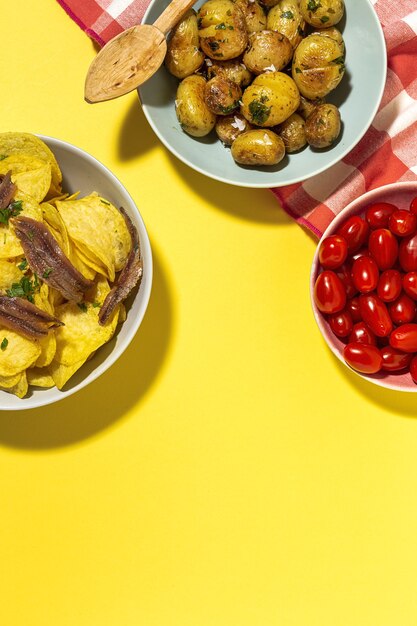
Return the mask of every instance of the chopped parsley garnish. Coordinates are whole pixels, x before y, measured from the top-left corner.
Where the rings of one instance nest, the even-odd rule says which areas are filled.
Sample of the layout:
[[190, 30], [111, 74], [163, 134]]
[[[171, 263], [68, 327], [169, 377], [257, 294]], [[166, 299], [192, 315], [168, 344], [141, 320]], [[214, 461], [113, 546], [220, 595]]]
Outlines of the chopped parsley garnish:
[[9, 204], [6, 208], [0, 210], [0, 223], [8, 225], [10, 218], [15, 217], [20, 214], [23, 209], [22, 205], [22, 201], [14, 201]]
[[52, 272], [53, 271], [52, 268], [48, 268], [43, 272], [42, 277], [43, 278], [48, 278], [49, 276]]
[[270, 114], [271, 107], [267, 107], [263, 102], [261, 97], [261, 101], [257, 100], [253, 100], [249, 105], [249, 111], [251, 115], [253, 122], [258, 125], [262, 125], [268, 118]]
[[99, 302], [95, 301], [92, 304], [93, 308], [97, 308], [101, 306], [101, 304]]
[[226, 30], [227, 27], [226, 26], [224, 22], [220, 23], [215, 26], [215, 30]]
[[23, 258], [22, 260], [17, 267], [18, 267], [19, 270], [23, 272], [27, 269], [28, 265], [26, 258]]
[[88, 311], [87, 310], [87, 304], [84, 302], [79, 302], [81, 303], [77, 303], [77, 306], [84, 312]]
[[0, 154], [0, 161], [5, 159], [5, 157], [6, 159], [8, 155], [2, 154]]
[[8, 345], [8, 339], [5, 337], [4, 337], [0, 345], [0, 349], [3, 351], [5, 351]]
[[325, 15], [321, 17], [320, 20], [323, 24], [324, 23], [328, 22], [330, 18], [327, 16]]
[[344, 63], [344, 59], [343, 55], [332, 60], [331, 63], [337, 65], [343, 65]]
[[237, 108], [239, 104], [239, 100], [237, 100], [227, 107], [223, 106], [220, 105], [219, 108], [223, 115], [227, 115], [229, 114]]
[[294, 19], [294, 14], [289, 10], [282, 12], [280, 17], [282, 18], [289, 19]]
[[35, 273], [33, 281], [27, 276], [23, 276], [19, 283], [13, 283], [10, 289], [6, 289], [6, 295], [10, 297], [17, 297], [26, 298], [30, 302], [34, 302], [33, 295], [39, 290], [39, 282], [37, 277]]
[[312, 12], [318, 11], [316, 10], [321, 7], [321, 3], [319, 1], [315, 0], [309, 0], [307, 5], [307, 9]]

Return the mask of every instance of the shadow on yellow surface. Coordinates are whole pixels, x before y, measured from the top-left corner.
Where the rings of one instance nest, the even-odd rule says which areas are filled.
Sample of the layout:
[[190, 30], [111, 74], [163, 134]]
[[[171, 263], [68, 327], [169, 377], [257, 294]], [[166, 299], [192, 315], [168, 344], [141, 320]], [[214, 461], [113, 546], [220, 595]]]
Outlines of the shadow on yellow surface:
[[138, 96], [135, 97], [121, 126], [119, 137], [118, 156], [122, 162], [128, 161], [148, 152], [159, 145], [159, 141], [145, 118]]
[[0, 423], [0, 445], [18, 448], [35, 449], [55, 448], [74, 444], [94, 435], [113, 424], [122, 417], [134, 406], [140, 403], [160, 374], [170, 343], [173, 320], [172, 300], [160, 260], [154, 251], [154, 272], [152, 292], [147, 312], [136, 336], [126, 351], [114, 365], [98, 379], [82, 390], [59, 403], [27, 411], [2, 413]]
[[337, 359], [336, 356], [332, 355], [335, 364], [351, 386], [358, 390], [360, 393], [382, 409], [390, 411], [395, 415], [410, 418], [417, 418], [417, 395], [413, 393], [396, 391], [384, 388], [367, 381], [356, 374]]
[[166, 150], [171, 164], [194, 192], [202, 196], [214, 207], [228, 213], [237, 218], [255, 222], [285, 226], [293, 225], [294, 221], [284, 212], [277, 200], [268, 189], [258, 189], [244, 188], [223, 183], [207, 177], [192, 169]]
[[[268, 189], [251, 189], [234, 186], [219, 182], [203, 175], [189, 167], [164, 148], [167, 156], [172, 166], [194, 192], [203, 197], [215, 207], [232, 215], [237, 218], [262, 223], [288, 226], [295, 222], [280, 208], [278, 201]], [[141, 155], [156, 147], [160, 142], [149, 125], [142, 110], [139, 100], [134, 100], [124, 120], [119, 137], [119, 158], [123, 161], [128, 161]]]

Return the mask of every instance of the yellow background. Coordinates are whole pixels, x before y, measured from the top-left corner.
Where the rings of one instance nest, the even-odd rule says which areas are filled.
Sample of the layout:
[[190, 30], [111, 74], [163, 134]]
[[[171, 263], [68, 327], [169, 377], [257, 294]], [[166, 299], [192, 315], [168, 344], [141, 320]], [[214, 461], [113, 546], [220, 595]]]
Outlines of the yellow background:
[[90, 152], [114, 171], [135, 198], [150, 233], [155, 259], [154, 287], [148, 311], [135, 340], [115, 366], [87, 389], [51, 407], [0, 415], [0, 625], [15, 626], [415, 626], [417, 615], [417, 396], [385, 391], [362, 381], [334, 359], [322, 340], [310, 310], [308, 282], [315, 241], [281, 211], [269, 191], [232, 188], [200, 176], [170, 155], [159, 143], [146, 123], [135, 93], [117, 101], [91, 106], [83, 101], [83, 78], [95, 51], [91, 42], [53, 0], [2, 2], [0, 129], [43, 133], [69, 141]]

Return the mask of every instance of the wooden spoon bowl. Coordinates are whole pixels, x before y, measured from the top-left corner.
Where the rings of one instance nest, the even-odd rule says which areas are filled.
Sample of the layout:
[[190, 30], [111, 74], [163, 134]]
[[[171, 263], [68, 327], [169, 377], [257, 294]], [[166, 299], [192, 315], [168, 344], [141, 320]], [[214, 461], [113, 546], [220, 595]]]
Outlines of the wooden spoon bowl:
[[135, 89], [151, 77], [159, 68], [163, 62], [167, 50], [166, 35], [178, 22], [193, 4], [195, 0], [172, 0], [153, 25], [142, 25], [134, 26], [121, 33], [108, 42], [98, 54], [91, 64], [86, 77], [85, 86], [85, 100], [90, 103], [105, 101], [119, 97]]

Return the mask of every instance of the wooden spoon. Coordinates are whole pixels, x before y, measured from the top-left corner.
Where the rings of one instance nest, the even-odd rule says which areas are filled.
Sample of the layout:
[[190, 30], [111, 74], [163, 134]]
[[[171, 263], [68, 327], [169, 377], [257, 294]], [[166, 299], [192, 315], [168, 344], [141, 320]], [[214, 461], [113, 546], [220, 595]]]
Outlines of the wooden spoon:
[[196, 0], [172, 0], [153, 25], [142, 25], [134, 26], [121, 33], [109, 41], [96, 56], [89, 68], [85, 83], [85, 100], [90, 103], [105, 101], [119, 97], [135, 89], [151, 77], [159, 68], [163, 62], [167, 49], [165, 36], [174, 27], [193, 4]]

